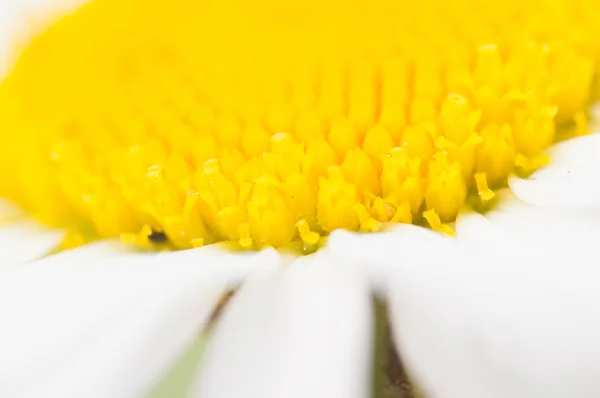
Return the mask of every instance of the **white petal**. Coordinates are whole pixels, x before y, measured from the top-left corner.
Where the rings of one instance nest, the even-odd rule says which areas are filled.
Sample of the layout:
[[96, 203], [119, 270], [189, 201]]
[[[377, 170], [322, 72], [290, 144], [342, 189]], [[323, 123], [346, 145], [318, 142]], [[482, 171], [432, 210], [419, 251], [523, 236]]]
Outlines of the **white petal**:
[[365, 272], [373, 283], [376, 290], [380, 292], [384, 290], [389, 276], [400, 266], [419, 267], [434, 262], [445, 262], [450, 258], [460, 256], [455, 239], [430, 230], [412, 225], [398, 225], [390, 231], [370, 234], [358, 234], [345, 231], [335, 231], [328, 240], [326, 251], [348, 267], [356, 267]]
[[39, 258], [47, 254], [59, 244], [63, 236], [63, 232], [56, 230], [50, 230], [28, 222], [10, 224], [0, 227], [0, 268], [5, 268], [10, 266], [23, 264]]
[[502, 255], [508, 250], [523, 256], [523, 251], [538, 250], [546, 247], [551, 244], [559, 244], [563, 246], [564, 231], [560, 229], [561, 225], [560, 220], [550, 223], [553, 216], [530, 206], [510, 205], [504, 205], [483, 215], [472, 211], [465, 211], [458, 215], [456, 222], [456, 233], [459, 243], [466, 250], [476, 250], [492, 255]]
[[[475, 224], [471, 230], [471, 235], [480, 234], [491, 239], [481, 247], [496, 247], [505, 252], [509, 251], [523, 259], [528, 256], [534, 261], [538, 258], [558, 256], [571, 263], [577, 264], [586, 262], [588, 257], [595, 256], [594, 252], [598, 235], [600, 234], [600, 223], [593, 217], [588, 216], [585, 212], [570, 212], [540, 208], [525, 204], [518, 199], [505, 195], [506, 191], [499, 193], [503, 200], [497, 208], [485, 214], [488, 223], [481, 222], [476, 226], [482, 228], [477, 232]], [[457, 223], [459, 241], [468, 227], [460, 217]], [[466, 218], [472, 223], [472, 219]]]
[[600, 171], [582, 170], [567, 170], [555, 168], [546, 168], [535, 173], [528, 179], [523, 179], [516, 177], [509, 178], [509, 185], [513, 192], [523, 201], [530, 204], [542, 207], [565, 209], [591, 208], [596, 210], [600, 209], [600, 185], [596, 183], [600, 178]]
[[182, 349], [197, 335], [219, 297], [229, 283], [254, 270], [278, 266], [279, 256], [272, 250], [247, 255], [227, 253], [211, 247], [186, 251], [156, 254], [122, 254], [106, 259], [73, 259], [73, 253], [67, 261], [32, 265], [13, 269], [0, 277], [0, 353], [0, 396], [38, 396], [64, 398], [97, 397], [124, 397], [139, 396], [164, 372]]
[[536, 172], [528, 179], [513, 177], [509, 178], [509, 184], [514, 193], [524, 202], [538, 206], [553, 208], [589, 208], [600, 209], [600, 187], [595, 183], [600, 177], [600, 134], [592, 134], [587, 136], [575, 138], [559, 144], [551, 150], [552, 164]]
[[600, 346], [597, 342], [600, 331], [600, 292], [597, 282], [600, 278], [600, 269], [593, 258], [586, 265], [573, 269], [569, 263], [553, 264], [547, 267], [521, 262], [516, 256], [512, 262], [490, 262], [484, 267], [473, 263], [435, 264], [423, 268], [407, 267], [398, 270], [389, 294], [390, 311], [397, 342], [405, 364], [429, 396], [440, 398], [501, 398], [561, 397], [586, 398], [600, 396], [600, 383], [596, 374], [600, 361]]
[[[76, 267], [80, 267], [82, 263], [86, 264], [97, 263], [118, 255], [131, 254], [135, 248], [115, 240], [108, 240], [104, 241], [94, 242], [86, 245], [63, 251], [56, 254], [44, 257], [36, 261], [29, 263], [27, 267], [54, 267], [58, 266], [63, 268], [71, 266]], [[11, 267], [10, 272], [14, 271]]]
[[551, 163], [551, 167], [562, 169], [597, 169], [600, 165], [600, 159], [598, 155], [600, 152], [600, 134], [596, 133], [567, 140], [556, 145], [550, 150]]
[[316, 256], [300, 259], [286, 270], [247, 282], [233, 299], [216, 329], [214, 337], [207, 350], [193, 396], [205, 398], [228, 398], [249, 397], [272, 398], [359, 398], [368, 397], [370, 385], [372, 318], [370, 293], [364, 279], [350, 270], [331, 265], [328, 257], [321, 253]]
[[470, 245], [488, 248], [505, 249], [505, 244], [518, 244], [518, 240], [512, 238], [502, 227], [497, 225], [481, 214], [471, 211], [464, 211], [458, 215], [455, 225], [456, 234], [460, 244]]

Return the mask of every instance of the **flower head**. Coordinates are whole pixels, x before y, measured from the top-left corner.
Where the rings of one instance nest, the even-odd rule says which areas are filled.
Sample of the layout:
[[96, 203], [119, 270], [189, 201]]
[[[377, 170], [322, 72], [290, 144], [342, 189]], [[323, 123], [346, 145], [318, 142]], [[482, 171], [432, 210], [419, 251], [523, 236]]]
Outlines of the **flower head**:
[[[377, 231], [387, 222], [430, 223], [433, 228], [448, 230], [442, 223], [453, 222], [471, 192], [487, 203], [512, 171], [528, 173], [546, 162], [545, 151], [557, 138], [574, 134], [572, 125], [581, 125], [592, 95], [600, 44], [594, 40], [597, 23], [593, 13], [583, 14], [587, 1], [487, 2], [475, 8], [469, 0], [424, 2], [380, 1], [374, 3], [329, 1], [290, 2], [229, 0], [220, 2], [180, 0], [170, 1], [96, 0], [57, 22], [30, 43], [0, 88], [1, 163], [4, 170], [14, 170], [1, 180], [0, 192], [48, 224], [68, 227], [88, 239], [120, 236], [147, 246], [153, 233], [163, 234], [175, 248], [188, 248], [220, 241], [229, 241], [242, 248], [297, 246], [310, 251], [319, 245], [320, 238], [339, 228], [355, 231]], [[553, 19], [528, 17], [532, 15], [553, 15]]]
[[[429, 397], [588, 397], [600, 395], [595, 369], [600, 361], [596, 315], [600, 303], [594, 251], [599, 229], [598, 134], [570, 140], [548, 152], [553, 142], [587, 133], [589, 104], [598, 97], [599, 17], [593, 0], [475, 1], [394, 1], [94, 0], [34, 37], [0, 86], [0, 193], [47, 226], [13, 221], [0, 228], [0, 396], [128, 398], [146, 393], [201, 331], [210, 343], [189, 395], [205, 398], [252, 397], [362, 398], [369, 395], [374, 334], [372, 292], [386, 301], [394, 339], [410, 374]], [[209, 319], [224, 295], [242, 285], [213, 329]]]

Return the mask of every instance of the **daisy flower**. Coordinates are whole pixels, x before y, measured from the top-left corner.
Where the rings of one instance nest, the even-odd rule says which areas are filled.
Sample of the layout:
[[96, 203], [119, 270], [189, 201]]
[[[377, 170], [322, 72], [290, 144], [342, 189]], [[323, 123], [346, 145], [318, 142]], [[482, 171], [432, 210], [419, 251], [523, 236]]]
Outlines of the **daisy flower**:
[[0, 217], [0, 396], [13, 397], [318, 397], [363, 398], [375, 393], [397, 398], [401, 392], [381, 381], [387, 321], [396, 354], [417, 388], [428, 398], [563, 397], [600, 397], [595, 369], [600, 365], [596, 241], [600, 230], [599, 137], [594, 132], [594, 103], [600, 95], [600, 12], [595, 0], [480, 1], [330, 0], [320, 1], [176, 0], [0, 1], [0, 53], [3, 77], [0, 86]]

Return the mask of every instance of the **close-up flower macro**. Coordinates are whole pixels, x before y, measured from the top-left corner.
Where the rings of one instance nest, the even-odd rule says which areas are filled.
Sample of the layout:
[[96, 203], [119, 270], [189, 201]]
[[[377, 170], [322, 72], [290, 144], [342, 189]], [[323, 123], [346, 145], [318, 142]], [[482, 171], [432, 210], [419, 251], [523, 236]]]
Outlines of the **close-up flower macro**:
[[599, 398], [600, 393], [600, 264], [597, 247], [600, 236], [600, 81], [600, 0], [0, 0], [0, 398]]

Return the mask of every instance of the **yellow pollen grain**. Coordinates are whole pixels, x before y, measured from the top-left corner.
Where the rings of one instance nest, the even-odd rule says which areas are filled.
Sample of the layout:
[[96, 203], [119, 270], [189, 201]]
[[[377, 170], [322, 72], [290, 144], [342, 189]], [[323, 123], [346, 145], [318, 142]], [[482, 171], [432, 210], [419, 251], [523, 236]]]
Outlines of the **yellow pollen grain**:
[[550, 161], [545, 151], [558, 139], [587, 133], [588, 107], [600, 94], [600, 15], [596, 0], [457, 0], [453, 1], [359, 0], [218, 0], [93, 0], [33, 38], [0, 86], [0, 166], [5, 171], [0, 179], [0, 193], [49, 225], [65, 227], [70, 231], [64, 246], [76, 246], [93, 236], [100, 238], [121, 236], [123, 240], [148, 247], [163, 239], [166, 247], [189, 248], [224, 241], [243, 249], [293, 246], [312, 252], [335, 230], [378, 231], [387, 223], [426, 222], [432, 229], [451, 234], [450, 224], [472, 194], [486, 203], [512, 172], [529, 173]]

